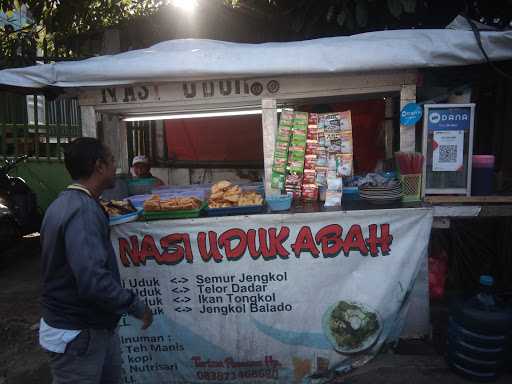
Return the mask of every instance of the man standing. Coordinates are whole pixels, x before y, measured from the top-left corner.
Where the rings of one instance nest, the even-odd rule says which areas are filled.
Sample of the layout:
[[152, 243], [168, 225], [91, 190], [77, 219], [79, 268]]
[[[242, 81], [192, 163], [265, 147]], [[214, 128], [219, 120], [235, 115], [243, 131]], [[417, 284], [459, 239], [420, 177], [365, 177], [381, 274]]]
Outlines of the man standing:
[[121, 315], [129, 314], [143, 321], [142, 330], [152, 324], [152, 312], [132, 291], [122, 288], [114, 251], [109, 238], [108, 218], [97, 199], [103, 191], [114, 184], [115, 164], [111, 151], [95, 138], [78, 138], [65, 148], [65, 165], [75, 183], [63, 191], [47, 210], [41, 228], [42, 260], [42, 315], [39, 334], [40, 344], [49, 352], [54, 384], [119, 384], [121, 377], [121, 361], [119, 341], [116, 328]]

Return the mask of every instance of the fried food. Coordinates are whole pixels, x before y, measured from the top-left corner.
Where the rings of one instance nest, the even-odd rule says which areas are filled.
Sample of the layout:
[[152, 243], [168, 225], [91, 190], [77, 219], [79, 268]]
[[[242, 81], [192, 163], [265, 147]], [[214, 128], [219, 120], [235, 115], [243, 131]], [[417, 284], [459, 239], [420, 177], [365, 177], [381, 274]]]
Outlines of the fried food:
[[224, 195], [225, 196], [240, 195], [241, 193], [242, 192], [240, 187], [236, 185], [233, 185], [226, 188], [223, 193]]
[[188, 210], [197, 209], [201, 207], [202, 201], [195, 197], [179, 197], [162, 200], [159, 195], [153, 195], [152, 197], [144, 202], [144, 211], [165, 211]]
[[239, 185], [234, 185], [226, 181], [222, 181], [212, 185], [211, 192], [208, 202], [209, 208], [221, 208], [241, 206], [259, 205], [263, 205], [263, 197], [259, 194], [255, 192], [243, 192]]
[[263, 204], [263, 199], [261, 195], [255, 192], [243, 192], [238, 202], [239, 207], [240, 206], [261, 205]]
[[127, 214], [135, 212], [137, 210], [133, 206], [129, 200], [123, 201], [125, 200], [110, 200], [112, 201], [101, 200], [100, 202], [103, 207], [110, 217], [118, 216]]
[[145, 212], [146, 211], [159, 211], [161, 210], [160, 201], [160, 196], [158, 195], [153, 195], [148, 200], [144, 201], [143, 207]]
[[160, 202], [161, 210], [165, 211], [178, 210], [186, 210], [197, 209], [201, 207], [202, 202], [200, 199], [193, 197], [179, 197], [173, 198], [167, 200], [163, 200]]
[[214, 193], [225, 191], [224, 190], [226, 189], [232, 185], [231, 182], [224, 180], [214, 184], [211, 188], [212, 195]]

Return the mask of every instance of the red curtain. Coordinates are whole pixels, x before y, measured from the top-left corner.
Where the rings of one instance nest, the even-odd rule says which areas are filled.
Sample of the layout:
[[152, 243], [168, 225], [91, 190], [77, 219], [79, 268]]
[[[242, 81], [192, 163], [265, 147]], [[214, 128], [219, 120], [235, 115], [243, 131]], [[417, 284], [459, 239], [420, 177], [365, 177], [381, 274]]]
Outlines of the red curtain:
[[249, 116], [217, 117], [187, 119], [165, 120], [166, 142], [170, 159], [198, 161], [263, 161], [263, 147], [261, 115], [250, 115]]

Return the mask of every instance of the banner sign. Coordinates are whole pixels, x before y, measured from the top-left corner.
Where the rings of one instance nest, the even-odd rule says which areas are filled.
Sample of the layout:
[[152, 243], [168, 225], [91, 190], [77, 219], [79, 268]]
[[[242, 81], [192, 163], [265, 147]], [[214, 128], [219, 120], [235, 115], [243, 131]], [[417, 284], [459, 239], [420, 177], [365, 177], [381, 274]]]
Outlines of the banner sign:
[[467, 106], [461, 107], [431, 107], [428, 111], [428, 131], [441, 131], [445, 130], [452, 131], [460, 130], [465, 131], [469, 130], [471, 125], [471, 107]]
[[140, 330], [141, 322], [128, 316], [122, 318], [120, 332], [124, 376], [123, 383], [145, 384], [212, 383], [307, 383], [312, 374], [327, 374], [330, 370], [368, 360], [385, 343], [398, 335], [409, 303], [409, 295], [422, 261], [425, 257], [432, 221], [432, 212], [429, 208], [391, 210], [264, 215], [128, 223], [113, 227], [111, 237], [118, 259], [123, 285], [135, 291], [153, 310], [155, 321], [148, 330]]

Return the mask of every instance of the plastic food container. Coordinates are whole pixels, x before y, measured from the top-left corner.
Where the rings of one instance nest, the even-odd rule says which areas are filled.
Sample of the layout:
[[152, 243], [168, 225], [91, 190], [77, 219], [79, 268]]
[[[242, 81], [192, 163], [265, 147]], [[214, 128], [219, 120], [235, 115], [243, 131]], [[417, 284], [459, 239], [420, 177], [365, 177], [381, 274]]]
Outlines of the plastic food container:
[[290, 194], [286, 195], [280, 195], [268, 196], [266, 199], [267, 204], [269, 207], [271, 211], [282, 211], [290, 209], [292, 200], [292, 196], [293, 195]]

